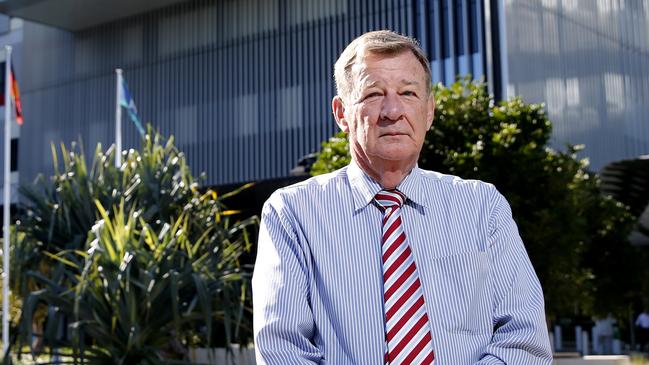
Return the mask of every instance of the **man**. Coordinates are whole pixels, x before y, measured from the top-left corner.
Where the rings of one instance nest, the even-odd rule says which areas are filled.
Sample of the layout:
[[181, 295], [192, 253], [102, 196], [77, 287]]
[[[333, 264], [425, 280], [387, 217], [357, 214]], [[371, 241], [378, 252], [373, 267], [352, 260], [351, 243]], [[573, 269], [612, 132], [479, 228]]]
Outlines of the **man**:
[[332, 101], [333, 114], [339, 127], [348, 134], [352, 163], [346, 168], [276, 191], [264, 205], [253, 287], [255, 340], [258, 364], [449, 364], [551, 364], [551, 354], [545, 323], [542, 291], [511, 216], [509, 205], [492, 185], [418, 169], [416, 164], [426, 133], [433, 122], [434, 110], [429, 63], [415, 40], [388, 31], [368, 32], [351, 42], [334, 65], [338, 94]]

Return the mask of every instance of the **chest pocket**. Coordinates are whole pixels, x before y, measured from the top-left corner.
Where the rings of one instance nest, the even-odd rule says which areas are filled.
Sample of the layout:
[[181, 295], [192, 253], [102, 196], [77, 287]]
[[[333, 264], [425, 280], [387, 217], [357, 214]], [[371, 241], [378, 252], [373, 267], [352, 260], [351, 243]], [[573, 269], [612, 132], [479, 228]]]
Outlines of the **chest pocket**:
[[436, 300], [429, 304], [429, 311], [434, 313], [433, 318], [439, 322], [447, 331], [468, 334], [487, 334], [493, 332], [492, 305], [492, 289], [490, 285], [490, 262], [488, 254], [481, 252], [470, 252], [432, 259], [426, 271], [427, 276], [423, 285], [435, 296]]

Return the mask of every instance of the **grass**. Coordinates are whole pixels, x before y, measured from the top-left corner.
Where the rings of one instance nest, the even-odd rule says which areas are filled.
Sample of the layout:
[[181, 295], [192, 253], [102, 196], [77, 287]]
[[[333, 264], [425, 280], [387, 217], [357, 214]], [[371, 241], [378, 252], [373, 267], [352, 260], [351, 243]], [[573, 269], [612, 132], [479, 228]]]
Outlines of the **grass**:
[[630, 354], [631, 362], [634, 365], [649, 365], [649, 360], [646, 356], [646, 355], [635, 353]]
[[[27, 346], [22, 349], [22, 355], [19, 360], [18, 355], [13, 350], [11, 356], [13, 365], [26, 365], [49, 364], [53, 360], [49, 349], [46, 349], [35, 357], [32, 357], [29, 348]], [[61, 364], [72, 363], [72, 358], [60, 355], [59, 360]], [[70, 353], [69, 349], [59, 349], [59, 354], [63, 354]], [[0, 341], [0, 349], [2, 345]]]

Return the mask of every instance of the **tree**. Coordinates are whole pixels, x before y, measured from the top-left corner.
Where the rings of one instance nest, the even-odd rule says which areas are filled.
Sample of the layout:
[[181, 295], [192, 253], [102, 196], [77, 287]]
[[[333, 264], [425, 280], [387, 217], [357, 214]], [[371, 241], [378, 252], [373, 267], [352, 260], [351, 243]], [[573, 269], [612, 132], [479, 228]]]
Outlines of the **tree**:
[[[552, 127], [541, 104], [526, 104], [518, 97], [496, 104], [483, 83], [474, 83], [466, 78], [448, 87], [438, 84], [433, 89], [437, 104], [433, 127], [427, 135], [419, 161], [420, 167], [493, 183], [511, 204], [513, 215], [545, 292], [548, 315], [601, 314], [612, 310], [621, 316], [629, 298], [634, 297], [641, 279], [637, 274], [639, 258], [644, 252], [628, 244], [626, 237], [634, 219], [624, 205], [600, 193], [598, 176], [588, 171], [588, 160], [576, 157], [582, 146], [568, 146], [566, 153], [557, 151], [547, 147]], [[322, 151], [312, 170], [314, 175], [331, 171], [350, 160], [345, 134], [339, 133], [323, 144]], [[616, 280], [621, 275], [629, 276], [623, 283]], [[606, 260], [597, 254], [604, 254], [617, 261]]]

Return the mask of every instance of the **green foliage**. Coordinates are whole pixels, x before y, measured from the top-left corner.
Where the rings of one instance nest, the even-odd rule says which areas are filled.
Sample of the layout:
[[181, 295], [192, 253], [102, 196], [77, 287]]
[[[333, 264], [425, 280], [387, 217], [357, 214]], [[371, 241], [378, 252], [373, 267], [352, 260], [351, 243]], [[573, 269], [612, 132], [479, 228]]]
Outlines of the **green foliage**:
[[[151, 364], [174, 359], [182, 359], [188, 346], [228, 346], [233, 342], [245, 344], [251, 340], [249, 316], [251, 267], [242, 264], [241, 256], [250, 252], [249, 230], [256, 228], [257, 218], [253, 217], [240, 221], [230, 221], [236, 211], [227, 210], [220, 201], [248, 186], [221, 196], [195, 182], [182, 154], [173, 144], [173, 138], [165, 139], [149, 127], [140, 150], [124, 151], [120, 168], [115, 168], [113, 147], [104, 152], [99, 145], [90, 168], [83, 153], [61, 146], [62, 167], [54, 150], [55, 174], [49, 182], [41, 177], [34, 184], [19, 188], [25, 200], [18, 227], [24, 234], [24, 248], [15, 260], [12, 288], [23, 295], [23, 316], [16, 339], [19, 346], [30, 341], [34, 328], [41, 331], [48, 345], [73, 348], [76, 359], [95, 364]], [[61, 323], [66, 323], [69, 337], [61, 336]]]
[[[628, 300], [637, 299], [640, 278], [637, 271], [643, 252], [628, 244], [626, 237], [634, 219], [625, 206], [600, 193], [598, 176], [587, 171], [588, 162], [577, 158], [581, 146], [569, 146], [567, 152], [558, 152], [547, 147], [551, 132], [551, 124], [540, 104], [526, 104], [518, 97], [496, 104], [483, 83], [472, 83], [466, 78], [448, 87], [436, 84], [434, 91], [437, 104], [433, 127], [426, 137], [419, 162], [419, 167], [493, 183], [509, 201], [521, 235], [544, 288], [548, 313], [552, 315], [589, 314], [624, 313]], [[334, 166], [331, 160], [349, 160], [345, 136], [340, 134], [331, 141], [323, 143], [323, 152], [319, 157], [314, 174], [332, 171]]]
[[123, 197], [128, 209], [134, 204], [146, 208], [142, 217], [157, 225], [168, 221], [185, 207], [196, 196], [198, 186], [185, 162], [184, 156], [174, 145], [172, 137], [165, 141], [159, 133], [154, 133], [150, 128], [142, 141], [141, 151], [130, 150], [122, 152], [122, 168], [115, 167], [113, 145], [104, 153], [100, 144], [96, 148], [90, 168], [86, 165], [87, 158], [82, 150], [78, 151], [74, 143], [70, 151], [62, 143], [60, 156], [52, 145], [53, 162], [55, 175], [48, 181], [40, 175], [34, 184], [20, 186], [19, 191], [25, 202], [20, 219], [21, 229], [32, 239], [40, 243], [45, 250], [77, 249], [84, 246], [88, 231], [97, 220], [97, 211], [93, 200], [98, 200], [103, 206], [112, 207]]
[[343, 132], [340, 132], [327, 141], [322, 143], [322, 149], [319, 154], [317, 161], [311, 166], [311, 172], [313, 175], [317, 175], [336, 170], [345, 166], [352, 160], [349, 154], [349, 148], [346, 136]]
[[[203, 331], [208, 339], [212, 336], [214, 319], [219, 320], [227, 327], [236, 327], [242, 316], [241, 308], [226, 308], [232, 304], [231, 298], [237, 298], [246, 292], [247, 281], [240, 280], [247, 272], [240, 270], [237, 264], [244, 246], [249, 244], [243, 237], [235, 235], [219, 242], [210, 239], [210, 229], [201, 239], [192, 242], [188, 238], [190, 212], [184, 212], [173, 222], [155, 231], [137, 210], [126, 211], [123, 199], [111, 215], [97, 202], [101, 218], [94, 226], [88, 238], [88, 251], [66, 250], [55, 255], [45, 254], [69, 269], [56, 271], [55, 275], [48, 277], [32, 272], [27, 274], [42, 284], [43, 289], [30, 294], [26, 300], [23, 333], [31, 336], [31, 310], [40, 302], [48, 303], [54, 310], [48, 318], [48, 325], [56, 329], [63, 320], [69, 320], [71, 341], [50, 338], [50, 345], [71, 346], [74, 356], [92, 364], [159, 364], [174, 358], [182, 359], [186, 345], [194, 341], [190, 336], [198, 330]], [[228, 343], [235, 339], [230, 337]]]

